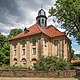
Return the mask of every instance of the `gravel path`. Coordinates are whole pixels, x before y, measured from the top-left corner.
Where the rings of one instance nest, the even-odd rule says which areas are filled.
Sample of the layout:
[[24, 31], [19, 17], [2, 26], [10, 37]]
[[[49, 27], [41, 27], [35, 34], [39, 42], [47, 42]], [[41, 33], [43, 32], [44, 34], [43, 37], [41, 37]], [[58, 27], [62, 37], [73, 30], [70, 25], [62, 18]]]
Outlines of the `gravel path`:
[[80, 80], [80, 79], [68, 78], [10, 78], [6, 77], [8, 78], [4, 77], [1, 77], [0, 80]]

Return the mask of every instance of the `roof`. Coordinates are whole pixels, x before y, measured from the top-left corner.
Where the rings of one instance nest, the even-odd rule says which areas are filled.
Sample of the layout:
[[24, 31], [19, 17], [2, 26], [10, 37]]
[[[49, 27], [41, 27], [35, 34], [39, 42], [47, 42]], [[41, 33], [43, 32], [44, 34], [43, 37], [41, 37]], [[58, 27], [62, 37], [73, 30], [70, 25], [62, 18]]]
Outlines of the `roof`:
[[43, 30], [51, 37], [55, 37], [58, 36], [65, 35], [65, 32], [62, 32], [60, 31], [52, 25], [48, 26]]
[[30, 27], [26, 29], [30, 31], [27, 33], [22, 32], [16, 36], [10, 39], [10, 40], [17, 39], [23, 37], [25, 37], [33, 35], [40, 33], [42, 33], [48, 36], [49, 37], [53, 37], [65, 35], [65, 33], [63, 32], [61, 32], [52, 25], [45, 27], [47, 28], [42, 29], [38, 24], [35, 24]]
[[71, 60], [71, 63], [80, 62], [80, 60]]

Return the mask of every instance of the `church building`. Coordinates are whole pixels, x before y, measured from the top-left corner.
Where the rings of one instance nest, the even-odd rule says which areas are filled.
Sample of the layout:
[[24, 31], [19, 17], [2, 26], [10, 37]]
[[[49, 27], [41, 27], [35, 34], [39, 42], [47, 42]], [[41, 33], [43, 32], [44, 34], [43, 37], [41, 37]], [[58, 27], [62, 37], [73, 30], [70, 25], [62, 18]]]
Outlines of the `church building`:
[[40, 11], [39, 9], [38, 16], [36, 18], [36, 24], [34, 24], [28, 28], [25, 28], [23, 32], [22, 32], [16, 36], [10, 39], [10, 63], [11, 67], [12, 65], [21, 66], [19, 65], [23, 66], [30, 67], [34, 65], [38, 59], [42, 56], [55, 56], [59, 58], [65, 59], [69, 61], [70, 61], [70, 50], [71, 42], [69, 38], [67, 36], [65, 32], [62, 32], [57, 29], [52, 25], [47, 26], [47, 19], [45, 11], [42, 8]]

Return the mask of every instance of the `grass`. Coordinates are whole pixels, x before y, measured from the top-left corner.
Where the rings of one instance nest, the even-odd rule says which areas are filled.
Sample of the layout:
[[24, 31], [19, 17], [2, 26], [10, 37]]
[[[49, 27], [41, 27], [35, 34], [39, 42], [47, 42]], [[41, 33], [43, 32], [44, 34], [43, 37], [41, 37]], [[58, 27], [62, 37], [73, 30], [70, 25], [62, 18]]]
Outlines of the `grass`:
[[0, 69], [27, 69], [27, 67], [18, 66], [14, 66], [6, 65], [2, 65], [1, 64]]

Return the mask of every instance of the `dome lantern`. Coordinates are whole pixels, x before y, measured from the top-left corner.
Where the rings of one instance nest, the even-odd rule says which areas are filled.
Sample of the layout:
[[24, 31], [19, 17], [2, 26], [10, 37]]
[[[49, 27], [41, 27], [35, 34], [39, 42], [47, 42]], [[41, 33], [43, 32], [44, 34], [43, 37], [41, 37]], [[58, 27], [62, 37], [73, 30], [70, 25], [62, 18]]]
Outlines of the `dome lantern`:
[[43, 28], [45, 28], [47, 25], [47, 20], [46, 13], [42, 8], [41, 10], [39, 10], [37, 18], [36, 16], [36, 21], [39, 26]]

